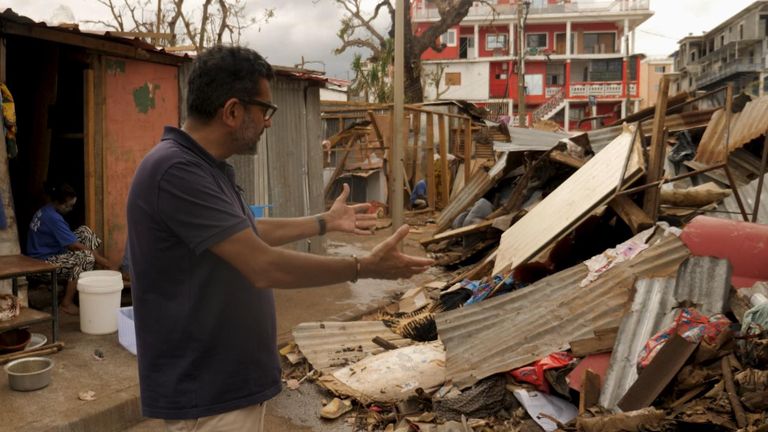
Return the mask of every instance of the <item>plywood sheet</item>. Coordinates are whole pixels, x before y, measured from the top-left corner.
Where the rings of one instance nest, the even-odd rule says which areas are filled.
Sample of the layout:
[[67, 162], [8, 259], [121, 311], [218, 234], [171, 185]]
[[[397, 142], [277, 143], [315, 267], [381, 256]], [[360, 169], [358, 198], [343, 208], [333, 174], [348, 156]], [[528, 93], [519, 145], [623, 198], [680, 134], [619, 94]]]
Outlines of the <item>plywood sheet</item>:
[[503, 234], [494, 268], [495, 274], [525, 263], [582, 221], [595, 209], [608, 201], [616, 190], [629, 152], [632, 152], [622, 183], [638, 178], [644, 172], [639, 143], [632, 128], [626, 128], [621, 135], [594, 157], [519, 221]]

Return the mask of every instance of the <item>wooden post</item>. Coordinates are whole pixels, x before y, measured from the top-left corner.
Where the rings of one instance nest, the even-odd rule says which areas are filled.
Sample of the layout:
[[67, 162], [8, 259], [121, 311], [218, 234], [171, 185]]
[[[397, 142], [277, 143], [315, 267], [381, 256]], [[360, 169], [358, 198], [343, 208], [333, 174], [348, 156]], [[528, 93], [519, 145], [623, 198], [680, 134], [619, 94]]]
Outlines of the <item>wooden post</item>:
[[[403, 182], [402, 167], [404, 144], [402, 137], [404, 110], [405, 52], [404, 48], [405, 40], [405, 4], [404, 0], [397, 0], [395, 11], [395, 34], [393, 94], [394, 103], [393, 108], [393, 139], [391, 163], [394, 179], [390, 193], [392, 195], [390, 200], [391, 204], [390, 211], [392, 218], [392, 226], [394, 230], [399, 229], [403, 222], [404, 203], [402, 189]], [[398, 247], [402, 250], [402, 242]]]
[[85, 100], [84, 108], [85, 130], [85, 145], [84, 149], [85, 169], [85, 190], [86, 224], [90, 227], [96, 227], [96, 221], [97, 202], [96, 191], [95, 132], [95, 118], [96, 114], [95, 101], [95, 73], [93, 69], [85, 69], [84, 74], [85, 88], [84, 92]]
[[[665, 131], [665, 118], [666, 114], [669, 89], [669, 77], [665, 75], [661, 80], [658, 94], [653, 125], [651, 146], [649, 154], [648, 172], [646, 178], [646, 183], [656, 182], [662, 177], [664, 164], [663, 161], [666, 154]], [[646, 214], [655, 222], [658, 217], [658, 207], [660, 192], [658, 188], [653, 188], [646, 191], [644, 198], [644, 203], [643, 208]]]
[[445, 116], [441, 115], [438, 115], [439, 150], [440, 154], [441, 162], [441, 195], [443, 207], [448, 207], [450, 196], [450, 176], [448, 160], [448, 144], [446, 138], [446, 131]]
[[412, 173], [412, 184], [415, 184], [423, 178], [421, 163], [421, 155], [420, 146], [421, 112], [413, 112], [413, 122], [412, 120], [414, 140], [413, 141], [413, 147], [412, 158], [413, 162]]
[[472, 127], [471, 120], [466, 120], [465, 125], [465, 131], [464, 154], [464, 185], [469, 184], [470, 180], [472, 164], [471, 165], [472, 145]]
[[761, 167], [759, 175], [758, 185], [753, 207], [752, 214], [752, 223], [756, 223], [758, 216], [758, 212], [761, 200], [761, 196], [763, 188], [764, 179], [766, 167], [768, 164], [768, 132], [766, 132], [766, 137], [764, 141], [764, 145], [762, 154]]
[[404, 177], [403, 188], [406, 189], [406, 193], [410, 194], [411, 190], [409, 186], [409, 181], [412, 175], [412, 171], [409, 172], [408, 167], [406, 162], [410, 159], [407, 152], [409, 145], [409, 136], [411, 125], [411, 115], [406, 110], [405, 116], [403, 121], [404, 123], [402, 139], [403, 147], [402, 170]]
[[426, 147], [427, 147], [425, 156], [426, 158], [426, 166], [427, 172], [426, 176], [427, 181], [428, 201], [429, 205], [432, 209], [436, 209], [436, 190], [434, 164], [434, 121], [433, 114], [426, 114]]

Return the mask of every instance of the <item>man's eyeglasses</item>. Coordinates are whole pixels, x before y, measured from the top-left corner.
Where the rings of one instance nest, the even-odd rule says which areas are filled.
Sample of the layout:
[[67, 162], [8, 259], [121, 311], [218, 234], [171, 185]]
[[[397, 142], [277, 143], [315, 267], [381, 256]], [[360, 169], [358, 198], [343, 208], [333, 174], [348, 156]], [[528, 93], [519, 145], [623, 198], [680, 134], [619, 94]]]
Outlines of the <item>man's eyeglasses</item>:
[[246, 104], [255, 105], [264, 108], [264, 120], [267, 121], [271, 119], [274, 115], [278, 109], [277, 105], [256, 99], [241, 99], [241, 102]]

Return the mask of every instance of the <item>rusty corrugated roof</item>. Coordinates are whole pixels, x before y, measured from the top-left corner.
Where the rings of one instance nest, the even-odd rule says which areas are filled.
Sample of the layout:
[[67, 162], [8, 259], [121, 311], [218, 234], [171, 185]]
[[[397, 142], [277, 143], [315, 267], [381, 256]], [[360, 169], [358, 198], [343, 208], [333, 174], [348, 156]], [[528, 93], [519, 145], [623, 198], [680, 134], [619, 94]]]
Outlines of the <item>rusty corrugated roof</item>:
[[[727, 117], [724, 110], [718, 110], [713, 116], [699, 144], [695, 161], [711, 165], [724, 161], [729, 153], [747, 144], [751, 141], [765, 134], [768, 127], [768, 97], [761, 97], [747, 103], [742, 111], [732, 115], [730, 128], [728, 128]], [[726, 151], [726, 141], [728, 144]]]
[[524, 289], [468, 307], [440, 314], [436, 318], [439, 336], [446, 348], [447, 366], [447, 378], [464, 388], [485, 377], [526, 365], [551, 353], [567, 348], [570, 341], [591, 336], [594, 330], [618, 326], [630, 297], [634, 281], [638, 277], [649, 277], [666, 275], [674, 272], [690, 253], [681, 241], [672, 235], [666, 235], [660, 240], [652, 240], [653, 245], [632, 260], [619, 264], [605, 273], [596, 281], [585, 287], [579, 287], [579, 283], [587, 274], [586, 266], [580, 265], [548, 277]]

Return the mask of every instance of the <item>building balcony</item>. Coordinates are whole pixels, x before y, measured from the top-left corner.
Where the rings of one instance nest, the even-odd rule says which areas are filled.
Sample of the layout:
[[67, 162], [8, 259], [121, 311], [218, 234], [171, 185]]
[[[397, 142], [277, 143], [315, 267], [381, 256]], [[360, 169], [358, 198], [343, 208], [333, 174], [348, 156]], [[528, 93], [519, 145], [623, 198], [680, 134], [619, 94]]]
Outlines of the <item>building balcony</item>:
[[754, 60], [750, 61], [749, 59], [740, 59], [726, 64], [716, 70], [707, 72], [700, 75], [695, 79], [699, 88], [707, 86], [736, 74], [749, 73], [758, 73], [765, 69], [763, 63], [755, 63]]
[[[575, 0], [569, 3], [552, 4], [534, 1], [531, 5], [528, 16], [575, 14], [581, 15], [593, 13], [600, 14], [642, 11], [640, 12], [650, 12], [650, 0], [623, 0], [607, 1], [581, 2]], [[494, 18], [515, 17], [517, 9], [517, 4], [500, 4], [488, 5], [484, 3], [476, 3], [476, 6], [471, 7], [465, 19], [496, 17]], [[440, 18], [437, 8], [428, 6], [414, 10], [413, 19], [417, 21], [428, 21]]]
[[[623, 97], [623, 85], [621, 81], [611, 81], [607, 82], [588, 82], [570, 83], [568, 99], [587, 99], [591, 96], [602, 98], [606, 98], [617, 99]], [[628, 83], [629, 97], [639, 97], [637, 82], [632, 82]]]

